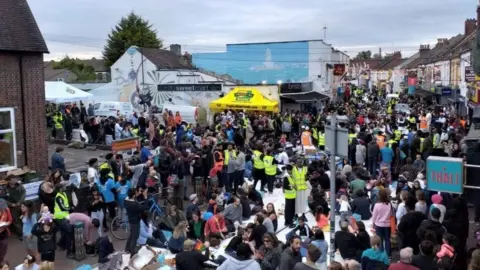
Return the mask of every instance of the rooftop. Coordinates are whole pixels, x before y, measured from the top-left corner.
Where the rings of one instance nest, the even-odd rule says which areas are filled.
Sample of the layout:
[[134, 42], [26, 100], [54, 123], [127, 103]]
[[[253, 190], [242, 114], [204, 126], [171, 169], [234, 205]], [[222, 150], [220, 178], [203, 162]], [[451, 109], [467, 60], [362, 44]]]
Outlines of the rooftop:
[[47, 53], [49, 52], [44, 39], [26, 0], [0, 0], [0, 51], [19, 51], [30, 52]]
[[226, 46], [237, 45], [251, 45], [256, 44], [254, 45], [261, 44], [269, 44], [288, 43], [293, 43], [312, 42], [322, 42], [327, 45], [331, 45], [326, 43], [321, 39], [315, 39], [313, 40], [307, 40], [289, 41], [281, 41], [263, 42], [258, 42], [238, 43], [226, 44]]
[[184, 57], [180, 56], [173, 52], [168, 50], [152, 48], [139, 48], [138, 50], [148, 59], [154, 64], [156, 65], [158, 69], [194, 69], [194, 66], [187, 62]]

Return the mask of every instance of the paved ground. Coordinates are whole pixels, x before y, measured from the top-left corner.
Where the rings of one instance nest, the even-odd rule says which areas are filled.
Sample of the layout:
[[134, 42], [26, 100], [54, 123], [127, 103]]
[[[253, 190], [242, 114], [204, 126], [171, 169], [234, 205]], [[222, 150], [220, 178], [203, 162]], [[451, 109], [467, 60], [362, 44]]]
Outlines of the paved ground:
[[[108, 151], [79, 149], [72, 149], [62, 145], [65, 149], [63, 156], [65, 157], [67, 170], [75, 172], [86, 168], [85, 162], [92, 157], [96, 157], [100, 160], [103, 160], [104, 155], [108, 153]], [[6, 258], [10, 263], [12, 268], [22, 262], [26, 254], [24, 244], [19, 240], [13, 237], [9, 239], [8, 253]], [[98, 257], [88, 257], [84, 260], [80, 262], [66, 258], [66, 251], [57, 251], [56, 256], [56, 261], [55, 263], [56, 269], [72, 269], [83, 264], [96, 264]], [[474, 232], [480, 228], [480, 226], [472, 222], [470, 223], [470, 236], [467, 244], [468, 248], [475, 246], [475, 239], [473, 238]], [[123, 250], [125, 245], [125, 241], [121, 241], [116, 239], [110, 234], [113, 243], [116, 250]], [[51, 144], [49, 147], [49, 157], [59, 145]], [[471, 220], [473, 219], [473, 209], [469, 209]]]

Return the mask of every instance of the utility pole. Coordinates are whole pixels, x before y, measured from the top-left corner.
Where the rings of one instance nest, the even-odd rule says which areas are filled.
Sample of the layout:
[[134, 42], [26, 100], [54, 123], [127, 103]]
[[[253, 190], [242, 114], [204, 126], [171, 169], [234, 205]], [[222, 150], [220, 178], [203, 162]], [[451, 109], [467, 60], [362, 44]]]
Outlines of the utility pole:
[[383, 48], [379, 47], [379, 57], [381, 60], [382, 56], [382, 49]]
[[[336, 204], [336, 196], [335, 192], [336, 188], [336, 156], [347, 158], [348, 156], [348, 130], [344, 128], [337, 128], [337, 119], [340, 122], [348, 122], [348, 118], [344, 116], [337, 116], [335, 113], [327, 117], [327, 121], [330, 120], [330, 126], [326, 126], [325, 132], [326, 146], [326, 150], [330, 155], [330, 162], [329, 166], [330, 176], [330, 206], [332, 210]], [[334, 244], [335, 242], [335, 214], [330, 213], [330, 262], [334, 261], [336, 248]]]
[[324, 34], [323, 41], [325, 42], [326, 41], [327, 27], [328, 26], [324, 25], [323, 30], [324, 30]]

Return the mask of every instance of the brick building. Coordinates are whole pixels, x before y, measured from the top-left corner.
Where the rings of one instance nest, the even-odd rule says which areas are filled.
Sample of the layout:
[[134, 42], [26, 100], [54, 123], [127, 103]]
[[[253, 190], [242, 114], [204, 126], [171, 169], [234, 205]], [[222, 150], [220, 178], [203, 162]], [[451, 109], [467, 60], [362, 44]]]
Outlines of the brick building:
[[43, 63], [43, 54], [48, 53], [48, 49], [33, 15], [26, 0], [0, 0], [0, 7], [0, 98], [0, 175], [14, 168], [26, 165], [40, 173], [48, 171], [48, 154], [46, 138], [45, 99]]

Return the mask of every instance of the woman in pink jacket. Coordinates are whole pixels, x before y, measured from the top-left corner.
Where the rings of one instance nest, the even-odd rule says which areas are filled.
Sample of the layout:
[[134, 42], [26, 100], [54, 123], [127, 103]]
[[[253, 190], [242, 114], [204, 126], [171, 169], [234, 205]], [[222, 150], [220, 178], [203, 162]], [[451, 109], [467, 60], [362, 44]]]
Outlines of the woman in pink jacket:
[[389, 193], [387, 189], [379, 190], [378, 200], [373, 209], [372, 218], [372, 223], [375, 229], [376, 235], [380, 237], [381, 241], [380, 248], [382, 251], [385, 250], [388, 256], [391, 257], [391, 244], [390, 239], [391, 233], [390, 222], [390, 218], [392, 215], [392, 206], [389, 200]]

